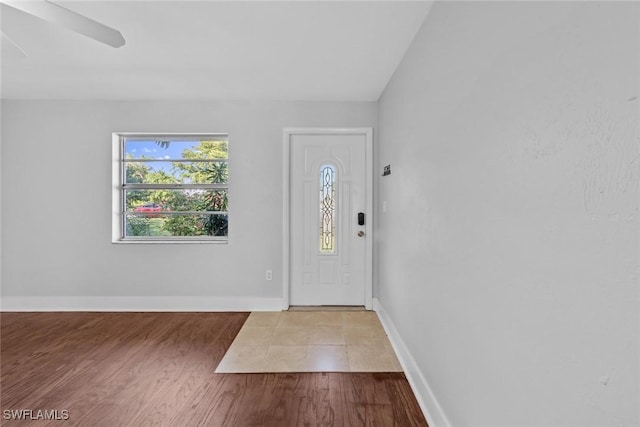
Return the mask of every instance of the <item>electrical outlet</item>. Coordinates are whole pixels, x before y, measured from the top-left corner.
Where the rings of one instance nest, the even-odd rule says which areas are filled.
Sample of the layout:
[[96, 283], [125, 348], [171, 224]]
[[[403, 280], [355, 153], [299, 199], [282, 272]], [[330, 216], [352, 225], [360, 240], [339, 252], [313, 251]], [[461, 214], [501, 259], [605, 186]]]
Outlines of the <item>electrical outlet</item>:
[[272, 270], [266, 270], [265, 278], [269, 281], [272, 280]]

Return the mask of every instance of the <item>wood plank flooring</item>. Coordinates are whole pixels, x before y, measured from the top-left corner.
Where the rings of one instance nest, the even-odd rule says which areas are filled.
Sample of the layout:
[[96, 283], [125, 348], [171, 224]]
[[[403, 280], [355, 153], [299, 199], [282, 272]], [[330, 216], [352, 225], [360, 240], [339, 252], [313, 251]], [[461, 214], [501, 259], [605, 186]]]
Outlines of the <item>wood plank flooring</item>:
[[[427, 424], [403, 373], [293, 373], [215, 374], [214, 370], [247, 318], [249, 313], [0, 313], [0, 424], [26, 426], [64, 425], [93, 426], [387, 426], [423, 426]], [[38, 410], [59, 411], [67, 410], [69, 419], [65, 421], [21, 420], [5, 420], [5, 410], [33, 409], [32, 417], [37, 417]]]

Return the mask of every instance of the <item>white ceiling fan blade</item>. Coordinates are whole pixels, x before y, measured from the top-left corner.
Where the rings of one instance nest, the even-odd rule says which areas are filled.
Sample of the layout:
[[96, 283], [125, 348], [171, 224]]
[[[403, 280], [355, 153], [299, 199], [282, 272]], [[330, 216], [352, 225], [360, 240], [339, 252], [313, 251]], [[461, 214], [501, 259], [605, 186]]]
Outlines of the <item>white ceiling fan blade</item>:
[[47, 0], [20, 1], [14, 0], [2, 0], [1, 2], [9, 6], [40, 18], [47, 21], [64, 27], [103, 43], [116, 48], [125, 45], [125, 39], [119, 31], [63, 7]]
[[27, 57], [27, 55], [23, 49], [11, 38], [7, 35], [4, 31], [0, 30], [0, 34], [3, 40], [7, 41], [9, 46], [11, 46], [12, 49], [17, 56], [23, 58]]

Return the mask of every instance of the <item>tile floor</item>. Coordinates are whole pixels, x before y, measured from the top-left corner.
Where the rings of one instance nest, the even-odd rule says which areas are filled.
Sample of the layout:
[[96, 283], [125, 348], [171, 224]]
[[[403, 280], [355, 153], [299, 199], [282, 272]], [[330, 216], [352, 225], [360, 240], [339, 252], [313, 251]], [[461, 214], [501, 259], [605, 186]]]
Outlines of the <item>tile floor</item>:
[[375, 311], [285, 311], [283, 312], [252, 312], [215, 371], [217, 373], [301, 372], [402, 372], [401, 367]]

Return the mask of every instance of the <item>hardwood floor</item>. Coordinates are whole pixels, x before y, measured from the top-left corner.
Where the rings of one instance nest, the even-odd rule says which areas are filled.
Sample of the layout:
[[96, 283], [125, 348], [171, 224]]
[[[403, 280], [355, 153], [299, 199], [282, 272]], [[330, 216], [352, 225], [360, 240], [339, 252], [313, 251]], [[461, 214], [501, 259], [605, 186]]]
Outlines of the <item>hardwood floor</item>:
[[[423, 426], [427, 424], [403, 373], [370, 373], [214, 374], [214, 370], [247, 318], [249, 313], [1, 313], [0, 346], [0, 424], [5, 425], [33, 426], [54, 425], [110, 426], [401, 426]], [[68, 410], [67, 421], [7, 420], [8, 410], [32, 410], [28, 418], [43, 417], [39, 410], [63, 417]]]

